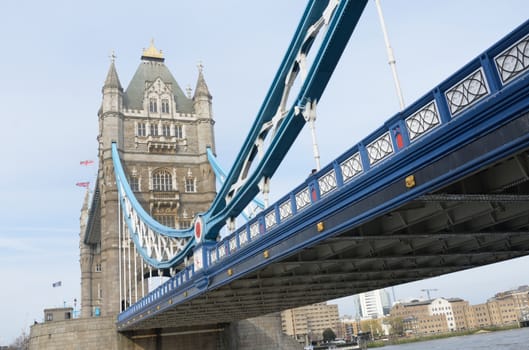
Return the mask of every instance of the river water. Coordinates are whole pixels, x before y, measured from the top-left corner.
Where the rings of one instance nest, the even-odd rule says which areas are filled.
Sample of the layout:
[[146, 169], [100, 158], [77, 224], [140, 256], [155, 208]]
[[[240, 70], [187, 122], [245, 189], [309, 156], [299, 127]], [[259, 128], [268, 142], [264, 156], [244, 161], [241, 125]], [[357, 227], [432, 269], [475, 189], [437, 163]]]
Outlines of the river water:
[[520, 350], [529, 349], [529, 327], [511, 330], [454, 337], [435, 340], [406, 344], [386, 346], [380, 349], [389, 350], [483, 350], [487, 349], [498, 350]]

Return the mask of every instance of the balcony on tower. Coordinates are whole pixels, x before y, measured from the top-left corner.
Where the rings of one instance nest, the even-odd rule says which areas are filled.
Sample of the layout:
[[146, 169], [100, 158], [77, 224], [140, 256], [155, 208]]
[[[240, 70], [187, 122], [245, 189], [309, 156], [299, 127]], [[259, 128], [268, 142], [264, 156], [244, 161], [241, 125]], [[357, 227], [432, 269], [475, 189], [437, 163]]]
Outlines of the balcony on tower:
[[150, 135], [146, 137], [148, 151], [151, 153], [176, 153], [187, 148], [187, 139], [180, 139], [175, 136], [156, 136]]
[[179, 207], [180, 199], [180, 192], [176, 190], [172, 191], [163, 191], [151, 190], [150, 193], [149, 202], [151, 210], [154, 208], [169, 208], [173, 209]]

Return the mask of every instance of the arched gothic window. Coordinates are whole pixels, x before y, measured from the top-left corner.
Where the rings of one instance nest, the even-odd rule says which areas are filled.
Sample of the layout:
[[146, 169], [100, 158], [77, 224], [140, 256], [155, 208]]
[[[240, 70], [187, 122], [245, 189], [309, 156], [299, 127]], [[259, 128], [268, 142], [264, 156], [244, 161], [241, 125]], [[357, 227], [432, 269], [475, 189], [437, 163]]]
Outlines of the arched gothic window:
[[157, 111], [157, 99], [155, 98], [150, 98], [149, 101], [149, 111], [153, 113], [156, 113]]
[[170, 173], [168, 171], [164, 170], [159, 170], [153, 173], [153, 190], [156, 191], [172, 191], [172, 177]]

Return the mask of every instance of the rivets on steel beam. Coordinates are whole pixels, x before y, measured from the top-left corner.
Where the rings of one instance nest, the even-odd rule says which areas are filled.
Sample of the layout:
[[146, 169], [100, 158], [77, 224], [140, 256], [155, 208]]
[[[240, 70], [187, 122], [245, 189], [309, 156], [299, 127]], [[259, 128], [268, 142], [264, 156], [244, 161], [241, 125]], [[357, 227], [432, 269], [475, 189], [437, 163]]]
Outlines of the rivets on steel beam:
[[318, 222], [316, 226], [318, 232], [322, 232], [323, 231], [325, 227], [324, 226], [324, 222]]
[[228, 276], [232, 276], [233, 275], [233, 271], [231, 268], [227, 270], [227, 272]]
[[405, 182], [406, 188], [413, 188], [416, 184], [415, 180], [414, 175], [410, 175], [405, 178]]
[[263, 255], [265, 259], [269, 258], [270, 255], [268, 250], [265, 250], [263, 253]]

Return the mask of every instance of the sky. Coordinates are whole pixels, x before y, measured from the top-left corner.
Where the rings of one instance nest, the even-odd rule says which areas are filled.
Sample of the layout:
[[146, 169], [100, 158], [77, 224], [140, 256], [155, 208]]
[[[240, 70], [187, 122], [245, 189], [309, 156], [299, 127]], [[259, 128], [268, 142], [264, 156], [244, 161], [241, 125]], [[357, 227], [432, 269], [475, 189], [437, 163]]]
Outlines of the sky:
[[[35, 321], [42, 321], [44, 307], [71, 306], [80, 296], [79, 243], [79, 219], [85, 189], [74, 186], [81, 181], [95, 182], [96, 166], [79, 166], [82, 160], [97, 160], [97, 112], [101, 102], [101, 89], [109, 67], [112, 49], [116, 56], [116, 66], [122, 85], [126, 87], [140, 63], [141, 51], [154, 39], [156, 46], [164, 52], [165, 62], [182, 88], [195, 86], [198, 74], [197, 63], [202, 61], [206, 81], [213, 96], [217, 157], [226, 170], [231, 166], [271, 83], [306, 4], [300, 0], [271, 0], [258, 2], [238, 0], [152, 1], [119, 1], [22, 0], [1, 2], [0, 41], [0, 65], [3, 133], [1, 138], [0, 207], [0, 346], [9, 344]], [[381, 0], [405, 101], [410, 104], [527, 19], [529, 2], [522, 0], [493, 1], [489, 0]], [[320, 101], [316, 129], [322, 164], [326, 164], [373, 131], [400, 110], [387, 60], [384, 41], [374, 2], [370, 0]], [[424, 288], [438, 289], [431, 296], [460, 297], [474, 304], [483, 302], [497, 292], [529, 283], [527, 271], [529, 258], [521, 258], [476, 269], [394, 287], [395, 298], [425, 297]], [[314, 166], [309, 128], [305, 128], [272, 180], [270, 197], [277, 198], [300, 183]], [[337, 300], [341, 314], [351, 314], [353, 309], [351, 298]], [[62, 281], [62, 287], [53, 288], [52, 283]]]

